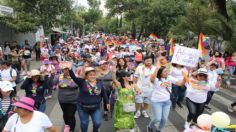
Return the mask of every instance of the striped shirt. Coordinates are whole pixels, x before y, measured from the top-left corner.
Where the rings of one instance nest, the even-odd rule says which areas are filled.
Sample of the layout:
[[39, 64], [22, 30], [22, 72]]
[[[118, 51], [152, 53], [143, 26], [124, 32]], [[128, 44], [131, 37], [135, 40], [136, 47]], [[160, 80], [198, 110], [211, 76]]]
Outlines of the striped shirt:
[[4, 98], [0, 98], [0, 100], [2, 107], [2, 112], [5, 113], [6, 113], [8, 109], [11, 104], [11, 98], [9, 97], [2, 97]]

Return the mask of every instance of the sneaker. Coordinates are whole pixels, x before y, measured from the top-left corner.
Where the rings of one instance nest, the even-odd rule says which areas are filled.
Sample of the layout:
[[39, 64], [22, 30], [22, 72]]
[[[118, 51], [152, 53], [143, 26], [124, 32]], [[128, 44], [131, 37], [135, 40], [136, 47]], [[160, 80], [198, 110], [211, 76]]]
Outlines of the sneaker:
[[104, 116], [103, 114], [104, 118], [104, 120], [106, 121], [110, 120], [108, 118], [108, 113], [106, 112], [104, 112]]
[[149, 132], [154, 132], [152, 128], [150, 128], [147, 124], [146, 131]]
[[70, 126], [69, 125], [65, 125], [64, 128], [64, 132], [69, 132], [70, 130]]
[[190, 122], [185, 122], [184, 128], [187, 129], [191, 128], [190, 127], [191, 122], [190, 124]]
[[177, 103], [177, 104], [179, 108], [183, 108], [183, 105], [181, 103]]
[[143, 111], [142, 114], [145, 118], [149, 118], [149, 116], [146, 111]]
[[230, 83], [230, 81], [226, 81], [227, 86], [228, 86], [232, 85]]
[[47, 97], [46, 95], [45, 100], [51, 99], [53, 97], [50, 95], [48, 96]]
[[141, 112], [139, 111], [138, 110], [135, 114], [134, 118], [136, 118], [136, 119], [140, 117], [141, 116]]
[[234, 112], [234, 110], [232, 106], [230, 104], [228, 107], [228, 111], [230, 112]]

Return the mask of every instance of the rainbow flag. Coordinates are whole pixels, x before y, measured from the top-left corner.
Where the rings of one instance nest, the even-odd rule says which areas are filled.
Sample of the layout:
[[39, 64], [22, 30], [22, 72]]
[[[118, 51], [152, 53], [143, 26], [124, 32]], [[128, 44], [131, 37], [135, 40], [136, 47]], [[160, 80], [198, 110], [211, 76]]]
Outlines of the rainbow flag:
[[199, 37], [198, 46], [198, 50], [200, 51], [202, 59], [203, 58], [205, 58], [207, 53], [206, 49], [204, 47], [204, 37], [203, 33], [200, 33]]
[[102, 35], [101, 38], [103, 42], [103, 46], [106, 45], [106, 40], [105, 35]]
[[170, 45], [169, 56], [173, 56], [174, 52], [174, 39], [172, 37], [169, 42]]
[[149, 35], [149, 38], [153, 39], [157, 39], [158, 38], [156, 34], [152, 33]]

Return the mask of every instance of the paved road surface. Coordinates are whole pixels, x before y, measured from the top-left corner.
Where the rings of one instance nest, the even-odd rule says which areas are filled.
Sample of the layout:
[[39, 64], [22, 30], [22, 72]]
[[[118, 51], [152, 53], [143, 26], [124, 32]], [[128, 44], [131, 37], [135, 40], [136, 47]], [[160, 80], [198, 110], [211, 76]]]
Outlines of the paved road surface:
[[[223, 111], [227, 113], [231, 118], [231, 124], [236, 124], [236, 112], [232, 113], [227, 112], [227, 107], [231, 102], [236, 101], [236, 82], [235, 80], [231, 83], [235, 83], [234, 84], [233, 88], [229, 89], [222, 89], [214, 95], [210, 104], [210, 107], [213, 109], [210, 111], [206, 111], [205, 109], [204, 113], [206, 113], [210, 114], [216, 111]], [[188, 112], [186, 106], [183, 107], [185, 108], [179, 109], [174, 110], [176, 111], [171, 111], [169, 116], [169, 120], [164, 130], [166, 132], [182, 132], [184, 128], [183, 126]], [[63, 131], [64, 122], [62, 118], [62, 112], [57, 100], [57, 92], [53, 92], [53, 98], [49, 100], [47, 100], [47, 106], [46, 113], [61, 132]], [[103, 121], [101, 129], [101, 132], [116, 132], [113, 128], [113, 122], [111, 118], [109, 121]], [[142, 117], [141, 118], [136, 120], [137, 126], [140, 132], [146, 132], [146, 125], [148, 124], [149, 120]], [[40, 68], [38, 67], [42, 64], [40, 62], [36, 62], [34, 61], [31, 65], [31, 69], [36, 68]], [[76, 113], [76, 132], [79, 132], [79, 122], [78, 113]], [[24, 95], [24, 91], [19, 89], [18, 93], [19, 97]], [[89, 128], [89, 132], [92, 132], [92, 122], [90, 122]]]

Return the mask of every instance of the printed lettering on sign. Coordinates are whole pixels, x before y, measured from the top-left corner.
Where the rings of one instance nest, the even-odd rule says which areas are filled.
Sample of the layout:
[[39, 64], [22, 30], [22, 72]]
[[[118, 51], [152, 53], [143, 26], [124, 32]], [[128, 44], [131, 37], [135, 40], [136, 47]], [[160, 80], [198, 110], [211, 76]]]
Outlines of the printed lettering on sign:
[[172, 60], [172, 63], [176, 63], [177, 64], [186, 66], [191, 67], [196, 67], [197, 65], [198, 59], [199, 61], [200, 54], [199, 50], [185, 47], [183, 46], [177, 46], [176, 45], [175, 50]]

